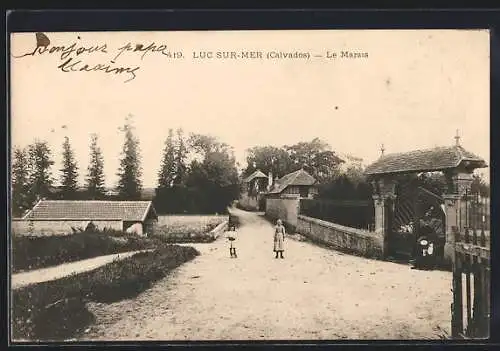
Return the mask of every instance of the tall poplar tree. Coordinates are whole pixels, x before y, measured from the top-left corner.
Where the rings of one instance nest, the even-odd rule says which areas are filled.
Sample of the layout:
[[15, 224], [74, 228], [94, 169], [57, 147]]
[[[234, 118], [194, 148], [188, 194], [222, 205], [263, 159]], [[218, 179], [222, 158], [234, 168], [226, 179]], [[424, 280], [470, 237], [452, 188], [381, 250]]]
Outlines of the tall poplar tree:
[[98, 137], [95, 133], [91, 136], [90, 151], [90, 159], [86, 181], [86, 188], [88, 196], [93, 200], [98, 199], [104, 198], [105, 194], [105, 186], [104, 165], [104, 161], [100, 147], [98, 145]]
[[12, 167], [12, 204], [11, 202], [12, 213], [14, 217], [19, 217], [23, 215], [25, 211], [29, 209], [33, 205], [30, 201], [29, 167], [29, 160], [27, 150], [16, 147], [14, 151]]
[[125, 139], [122, 152], [122, 158], [120, 161], [120, 166], [117, 175], [119, 176], [118, 187], [119, 197], [126, 200], [136, 200], [140, 199], [142, 187], [142, 180], [141, 182], [142, 171], [140, 163], [140, 158], [139, 141], [133, 133], [133, 127], [130, 120], [130, 116], [126, 120], [126, 122], [122, 130], [125, 135]]
[[176, 152], [174, 144], [174, 140], [173, 130], [169, 128], [168, 135], [166, 140], [163, 154], [163, 158], [160, 170], [158, 174], [158, 188], [168, 188], [172, 186], [174, 182], [176, 175]]
[[30, 172], [29, 180], [30, 186], [30, 193], [34, 198], [34, 202], [37, 199], [49, 196], [53, 181], [50, 168], [55, 163], [51, 158], [51, 152], [47, 142], [36, 140], [33, 144], [28, 147], [28, 151]]
[[174, 180], [174, 184], [181, 185], [185, 183], [187, 175], [187, 167], [186, 162], [188, 150], [182, 129], [177, 129], [177, 148], [175, 156], [175, 164], [176, 174]]
[[62, 172], [61, 177], [61, 183], [62, 187], [61, 194], [63, 199], [75, 199], [77, 194], [78, 188], [78, 167], [74, 157], [74, 153], [71, 147], [70, 142], [68, 137], [66, 135], [63, 145], [63, 167], [60, 171]]

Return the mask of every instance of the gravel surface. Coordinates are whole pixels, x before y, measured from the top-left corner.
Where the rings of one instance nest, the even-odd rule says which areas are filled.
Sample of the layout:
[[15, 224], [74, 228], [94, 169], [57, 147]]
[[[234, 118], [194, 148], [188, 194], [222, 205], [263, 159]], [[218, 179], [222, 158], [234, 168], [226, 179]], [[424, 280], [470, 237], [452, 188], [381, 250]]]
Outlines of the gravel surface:
[[408, 265], [372, 260], [344, 254], [306, 242], [289, 238], [285, 242], [285, 259], [275, 259], [272, 250], [273, 231], [271, 225], [257, 214], [234, 209], [233, 213], [240, 217], [241, 223], [237, 243], [238, 259], [230, 259], [228, 242], [222, 237], [210, 244], [187, 244], [197, 248], [202, 255], [176, 269], [168, 276], [134, 299], [111, 304], [89, 304], [89, 309], [98, 317], [96, 322], [80, 340], [214, 340], [367, 339], [437, 339], [450, 334], [451, 272], [411, 270]]

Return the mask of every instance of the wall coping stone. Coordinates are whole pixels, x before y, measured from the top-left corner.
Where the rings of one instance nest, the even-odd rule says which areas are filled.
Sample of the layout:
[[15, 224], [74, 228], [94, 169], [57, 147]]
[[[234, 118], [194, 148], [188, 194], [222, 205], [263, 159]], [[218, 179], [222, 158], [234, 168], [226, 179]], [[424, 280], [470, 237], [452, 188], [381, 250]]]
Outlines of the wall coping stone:
[[209, 232], [209, 235], [215, 239], [222, 233], [226, 230], [227, 226], [228, 226], [229, 220], [226, 219]]
[[380, 234], [375, 232], [371, 232], [360, 229], [349, 227], [334, 223], [315, 218], [302, 215], [298, 215], [298, 218], [307, 222], [311, 222], [327, 228], [329, 228], [345, 232], [349, 234], [358, 235], [368, 239], [374, 238], [372, 237], [376, 236], [380, 236]]

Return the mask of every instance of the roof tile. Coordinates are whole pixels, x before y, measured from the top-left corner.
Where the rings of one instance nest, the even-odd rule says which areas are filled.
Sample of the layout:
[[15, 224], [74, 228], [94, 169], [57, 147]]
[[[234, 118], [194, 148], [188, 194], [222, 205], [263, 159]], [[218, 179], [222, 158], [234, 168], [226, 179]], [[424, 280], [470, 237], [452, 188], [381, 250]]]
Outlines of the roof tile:
[[243, 181], [247, 183], [256, 178], [267, 178], [267, 177], [264, 173], [259, 170], [256, 170], [249, 176]]
[[432, 149], [418, 150], [402, 153], [394, 153], [383, 156], [366, 168], [365, 174], [370, 175], [396, 173], [434, 171], [438, 171], [457, 167], [463, 161], [473, 161], [479, 169], [487, 166], [483, 159], [464, 149], [460, 146], [452, 146], [450, 147], [437, 147]]
[[300, 169], [296, 171], [288, 174], [277, 180], [276, 181], [269, 193], [274, 194], [280, 193], [287, 187], [291, 185], [303, 185], [310, 186], [316, 184], [316, 179], [303, 169]]
[[26, 219], [72, 219], [76, 220], [81, 219], [99, 219], [103, 220], [120, 219], [126, 221], [140, 221], [145, 215], [151, 205], [151, 201], [84, 201], [62, 200], [42, 200], [27, 214]]

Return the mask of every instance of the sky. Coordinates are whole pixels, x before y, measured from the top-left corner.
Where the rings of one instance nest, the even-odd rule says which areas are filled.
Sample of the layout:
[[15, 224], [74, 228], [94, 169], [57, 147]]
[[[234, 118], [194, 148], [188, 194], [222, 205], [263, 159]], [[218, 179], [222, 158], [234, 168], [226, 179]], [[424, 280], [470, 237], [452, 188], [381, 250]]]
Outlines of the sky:
[[[254, 146], [283, 145], [319, 138], [329, 143], [333, 150], [362, 158], [367, 165], [379, 158], [381, 143], [387, 153], [454, 144], [457, 129], [464, 148], [490, 161], [489, 121], [489, 33], [485, 30], [332, 30], [318, 31], [112, 32], [45, 33], [50, 40], [48, 49], [77, 43], [77, 47], [106, 46], [105, 51], [71, 53], [62, 60], [60, 51], [19, 57], [34, 50], [36, 43], [35, 33], [13, 33], [11, 40], [11, 146], [25, 147], [36, 139], [49, 141], [55, 163], [52, 171], [55, 178], [60, 176], [62, 145], [65, 136], [69, 137], [79, 166], [82, 185], [89, 159], [90, 134], [97, 133], [104, 158], [106, 185], [114, 187], [124, 136], [118, 129], [131, 114], [141, 149], [144, 187], [155, 187], [165, 139], [169, 128], [181, 128], [187, 133], [210, 134], [233, 146], [237, 160], [244, 168], [247, 149]], [[81, 61], [77, 67], [109, 64], [113, 67], [138, 67], [132, 80], [123, 82], [133, 76], [127, 73], [117, 74], [101, 72], [63, 72], [58, 66], [70, 58]], [[262, 52], [263, 59], [197, 59], [192, 56], [207, 51]], [[267, 52], [294, 52], [309, 53], [309, 59], [267, 58]], [[116, 58], [120, 48], [129, 43], [134, 47], [141, 42], [145, 48], [154, 42], [158, 51], [126, 51]], [[367, 57], [342, 59], [329, 57], [342, 51], [367, 53]], [[168, 53], [183, 52], [183, 58], [170, 58]]]

